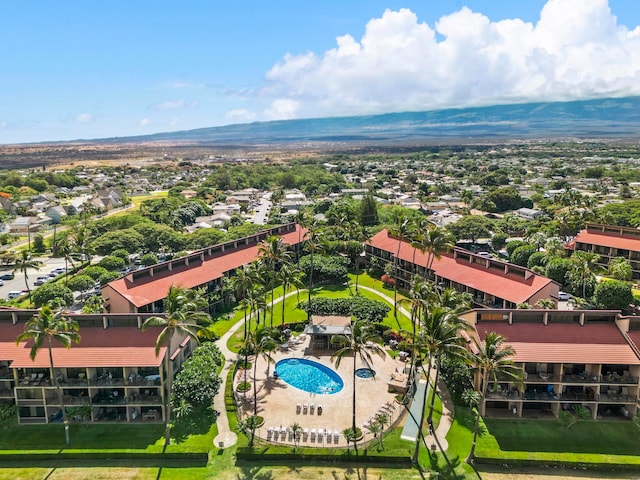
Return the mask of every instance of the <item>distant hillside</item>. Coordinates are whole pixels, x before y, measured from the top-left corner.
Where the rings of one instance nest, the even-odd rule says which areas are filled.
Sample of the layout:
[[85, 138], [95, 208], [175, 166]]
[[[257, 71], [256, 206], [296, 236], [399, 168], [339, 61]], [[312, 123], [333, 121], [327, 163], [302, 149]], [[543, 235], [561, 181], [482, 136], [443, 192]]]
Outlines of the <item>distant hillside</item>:
[[157, 141], [196, 144], [252, 145], [270, 145], [305, 142], [322, 143], [346, 143], [407, 144], [466, 139], [553, 138], [623, 138], [640, 137], [640, 97], [565, 102], [535, 103], [417, 112], [394, 113], [379, 115], [259, 122], [132, 137], [124, 137], [96, 140], [101, 143], [142, 142]]

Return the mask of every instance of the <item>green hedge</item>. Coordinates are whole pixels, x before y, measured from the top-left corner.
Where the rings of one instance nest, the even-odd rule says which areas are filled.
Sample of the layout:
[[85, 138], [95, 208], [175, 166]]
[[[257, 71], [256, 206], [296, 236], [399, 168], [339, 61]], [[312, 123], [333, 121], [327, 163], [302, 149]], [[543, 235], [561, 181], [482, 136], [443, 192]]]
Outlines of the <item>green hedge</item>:
[[374, 323], [382, 323], [391, 308], [387, 303], [371, 299], [364, 297], [356, 296], [345, 298], [336, 298], [320, 297], [312, 299], [310, 303], [306, 301], [299, 304], [298, 307], [314, 315], [321, 315], [326, 316], [330, 315], [353, 316], [358, 320], [368, 321]]
[[407, 455], [367, 455], [365, 451], [355, 456], [352, 449], [349, 453], [344, 449], [337, 449], [332, 453], [327, 453], [325, 449], [298, 448], [299, 452], [270, 452], [271, 447], [257, 447], [253, 448], [245, 447], [237, 447], [236, 456], [239, 460], [267, 462], [276, 464], [294, 461], [311, 461], [341, 463], [376, 464], [384, 464], [390, 467], [405, 468], [411, 468], [411, 458]]

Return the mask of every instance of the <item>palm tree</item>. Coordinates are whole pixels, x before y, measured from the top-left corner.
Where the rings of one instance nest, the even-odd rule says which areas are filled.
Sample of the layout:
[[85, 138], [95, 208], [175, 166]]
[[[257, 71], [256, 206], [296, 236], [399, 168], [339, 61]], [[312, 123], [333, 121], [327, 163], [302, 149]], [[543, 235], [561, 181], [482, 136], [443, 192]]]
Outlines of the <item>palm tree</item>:
[[300, 436], [302, 433], [302, 427], [296, 422], [295, 422], [290, 426], [293, 436], [295, 448], [299, 446], [299, 442]]
[[431, 271], [434, 260], [441, 258], [441, 254], [450, 250], [455, 245], [454, 237], [446, 228], [436, 226], [424, 232], [422, 239], [422, 245], [421, 250], [427, 253], [426, 268], [425, 276], [429, 276], [429, 271]]
[[[486, 396], [488, 386], [490, 382], [496, 383], [499, 377], [507, 377], [520, 383], [523, 377], [522, 369], [514, 365], [511, 357], [515, 356], [515, 350], [510, 346], [505, 344], [506, 338], [494, 332], [485, 333], [484, 341], [480, 342], [474, 337], [473, 339], [477, 353], [470, 353], [470, 362], [476, 372], [478, 372], [479, 380], [478, 388], [480, 392], [480, 399], [478, 404], [482, 405]], [[475, 450], [479, 426], [480, 412], [476, 411], [473, 440], [470, 452], [466, 460], [467, 463], [472, 463], [475, 455]]]
[[31, 291], [28, 282], [28, 269], [33, 269], [39, 272], [39, 267], [40, 263], [36, 260], [32, 259], [29, 250], [22, 250], [19, 257], [16, 258], [12, 272], [19, 272], [23, 273], [25, 282], [26, 290], [27, 288], [29, 302], [31, 302]]
[[[421, 328], [418, 334], [419, 348], [424, 350], [428, 357], [427, 369], [423, 370], [426, 376], [427, 386], [430, 382], [431, 371], [435, 362], [436, 372], [440, 370], [440, 361], [443, 354], [450, 354], [458, 356], [465, 353], [461, 337], [457, 336], [459, 331], [465, 325], [461, 319], [448, 308], [437, 305], [424, 310], [421, 320]], [[413, 457], [413, 463], [417, 462], [424, 420], [424, 416], [428, 395], [425, 394], [419, 420], [418, 436]], [[437, 386], [435, 381], [432, 394], [435, 398]], [[431, 429], [432, 409], [429, 413], [429, 425]]]
[[571, 269], [567, 272], [567, 277], [572, 284], [581, 287], [582, 294], [582, 298], [586, 298], [587, 287], [594, 284], [596, 281], [596, 277], [594, 271], [600, 258], [598, 254], [591, 252], [577, 251], [570, 257], [571, 265]]
[[270, 286], [271, 290], [271, 326], [273, 326], [273, 309], [277, 276], [279, 267], [285, 263], [289, 263], [291, 259], [290, 254], [287, 250], [283, 238], [276, 236], [271, 236], [261, 243], [258, 249], [259, 257], [264, 261], [265, 265], [271, 274]]
[[267, 366], [274, 361], [270, 354], [277, 346], [276, 340], [269, 336], [267, 330], [262, 328], [255, 331], [249, 332], [243, 346], [247, 352], [252, 352], [255, 356], [253, 364], [253, 394], [254, 400], [253, 415], [257, 417], [257, 366], [258, 360], [261, 356], [267, 363]]
[[412, 351], [410, 372], [413, 379], [414, 370], [416, 359], [416, 348], [417, 340], [416, 329], [423, 310], [426, 309], [432, 299], [436, 298], [435, 290], [432, 283], [425, 281], [416, 275], [412, 283], [408, 298], [400, 300], [401, 305], [408, 305], [410, 309], [410, 316], [412, 328], [411, 335]]
[[240, 300], [240, 304], [244, 311], [244, 338], [247, 334], [247, 314], [249, 303], [246, 299], [247, 293], [254, 286], [254, 279], [251, 273], [251, 263], [235, 270], [235, 275], [231, 280], [233, 288], [237, 296]]
[[307, 231], [305, 235], [306, 241], [306, 246], [310, 255], [310, 266], [308, 282], [308, 302], [309, 308], [307, 312], [309, 322], [311, 322], [312, 315], [311, 312], [311, 307], [313, 288], [314, 255], [320, 248], [320, 235], [317, 229], [317, 223], [312, 223], [307, 226]]
[[72, 259], [73, 249], [72, 245], [69, 241], [68, 237], [64, 236], [58, 240], [57, 248], [58, 254], [64, 258], [65, 264], [65, 283], [69, 282], [68, 281], [68, 263], [71, 263], [72, 269], [74, 268], [73, 257]]
[[210, 323], [210, 317], [206, 310], [206, 301], [203, 297], [197, 296], [195, 291], [172, 285], [169, 290], [164, 302], [166, 316], [154, 316], [147, 319], [142, 326], [143, 331], [150, 327], [163, 327], [156, 340], [155, 350], [156, 356], [159, 356], [162, 346], [168, 346], [164, 358], [164, 368], [166, 376], [165, 419], [166, 424], [165, 435], [165, 445], [170, 445], [170, 416], [171, 410], [170, 399], [173, 377], [173, 370], [170, 366], [171, 346], [173, 337], [177, 334], [183, 337], [189, 337], [199, 344], [198, 330], [205, 324]]
[[556, 306], [556, 302], [551, 299], [548, 298], [544, 299], [539, 299], [534, 306], [544, 309], [554, 309]]
[[298, 287], [302, 286], [301, 273], [293, 263], [287, 262], [282, 264], [277, 276], [283, 287], [282, 313], [281, 321], [281, 325], [284, 325], [285, 321], [285, 301], [284, 297], [287, 293], [290, 286]]
[[397, 251], [394, 260], [394, 275], [395, 279], [394, 286], [394, 316], [397, 320], [397, 288], [399, 276], [400, 251], [402, 243], [409, 231], [410, 227], [409, 219], [403, 214], [401, 214], [395, 219], [393, 227], [389, 231], [390, 234], [398, 239]]
[[34, 341], [30, 351], [30, 359], [35, 360], [38, 352], [46, 341], [47, 345], [50, 365], [50, 377], [57, 392], [62, 412], [62, 418], [65, 430], [65, 436], [66, 444], [70, 445], [69, 425], [64, 402], [64, 397], [55, 370], [52, 347], [53, 340], [61, 344], [66, 348], [70, 348], [72, 342], [78, 343], [80, 339], [77, 322], [65, 317], [59, 312], [54, 313], [48, 305], [45, 305], [40, 312], [26, 323], [24, 332], [19, 335], [16, 340], [16, 344], [30, 339]]
[[331, 356], [331, 360], [336, 364], [337, 369], [342, 361], [346, 356], [353, 356], [353, 377], [352, 382], [353, 386], [352, 403], [352, 432], [355, 434], [357, 430], [356, 421], [356, 361], [359, 359], [365, 366], [373, 371], [372, 364], [372, 353], [384, 358], [386, 354], [384, 349], [379, 344], [383, 342], [371, 324], [363, 321], [356, 321], [352, 326], [351, 334], [339, 334], [331, 337], [331, 343], [340, 348]]
[[[363, 245], [371, 239], [372, 235], [371, 231], [365, 226], [357, 223], [353, 224], [352, 231], [356, 240]], [[355, 290], [357, 294], [359, 292], [358, 288], [359, 272], [360, 260], [362, 252], [359, 252], [356, 258], [355, 267], [356, 271], [355, 284]]]

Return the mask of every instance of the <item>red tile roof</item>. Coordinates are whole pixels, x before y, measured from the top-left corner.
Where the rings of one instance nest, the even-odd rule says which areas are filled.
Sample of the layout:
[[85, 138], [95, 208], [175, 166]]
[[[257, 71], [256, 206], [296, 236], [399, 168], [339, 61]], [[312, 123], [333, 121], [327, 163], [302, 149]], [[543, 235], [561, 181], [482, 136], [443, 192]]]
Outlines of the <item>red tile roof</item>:
[[510, 326], [507, 322], [495, 321], [482, 321], [475, 324], [480, 340], [484, 340], [486, 333], [495, 332], [505, 337], [516, 353], [512, 360], [519, 362], [607, 364], [626, 365], [640, 365], [640, 360], [625, 339], [622, 333], [614, 323], [586, 323], [583, 327], [575, 323], [550, 323], [546, 326], [542, 323], [513, 322]]
[[[52, 350], [55, 367], [64, 368], [107, 367], [156, 367], [160, 366], [166, 352], [166, 347], [161, 348], [158, 357], [155, 353], [155, 344], [160, 328], [150, 328], [144, 331], [134, 327], [112, 327], [105, 329], [98, 327], [82, 327], [79, 332], [81, 337], [80, 343], [72, 344], [71, 348], [67, 349], [54, 341]], [[0, 359], [13, 360], [10, 367], [15, 368], [49, 368], [49, 358], [47, 348], [43, 348], [32, 361], [29, 355], [33, 341], [25, 342], [16, 347], [15, 339], [24, 329], [24, 324], [14, 325], [0, 323], [0, 354], [4, 355]], [[13, 351], [5, 350], [5, 338], [13, 344]], [[4, 358], [5, 352], [11, 354], [11, 358]]]
[[579, 242], [580, 243], [591, 244], [605, 247], [622, 249], [640, 252], [640, 238], [631, 238], [609, 233], [582, 230], [574, 239], [574, 244]]
[[[124, 277], [109, 283], [108, 286], [112, 288], [137, 308], [165, 298], [168, 290], [173, 285], [185, 288], [194, 288], [222, 277], [224, 273], [242, 266], [258, 258], [259, 245], [251, 246], [237, 249], [223, 255], [208, 259], [195, 265], [187, 265], [175, 268], [171, 271], [165, 271], [152, 277], [145, 277], [131, 282]], [[298, 239], [304, 237], [307, 230], [296, 224], [296, 229], [280, 236], [284, 242], [290, 245], [297, 245]]]
[[[491, 269], [487, 269], [477, 264], [473, 264], [449, 254], [442, 254], [440, 259], [433, 260], [432, 268], [436, 275], [449, 280], [506, 300], [516, 304], [526, 302], [544, 287], [555, 282], [547, 278], [532, 273], [528, 280], [513, 274], [505, 274]], [[398, 240], [390, 236], [386, 230], [382, 230], [368, 241], [372, 246], [396, 255], [398, 246]], [[402, 242], [400, 252], [400, 259], [413, 263], [414, 255], [414, 248], [407, 242]], [[423, 254], [419, 250], [415, 252], [415, 263], [424, 266], [427, 260], [427, 253]]]

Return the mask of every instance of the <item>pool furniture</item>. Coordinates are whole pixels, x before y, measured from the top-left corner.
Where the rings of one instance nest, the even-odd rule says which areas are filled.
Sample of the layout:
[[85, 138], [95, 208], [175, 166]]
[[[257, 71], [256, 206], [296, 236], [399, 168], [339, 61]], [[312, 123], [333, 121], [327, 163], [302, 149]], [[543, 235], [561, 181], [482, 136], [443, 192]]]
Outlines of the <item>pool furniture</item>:
[[310, 406], [310, 411], [309, 409], [310, 415], [313, 415], [315, 410], [315, 403], [311, 403]]
[[320, 403], [317, 407], [317, 415], [322, 415], [323, 409], [322, 405]]
[[309, 430], [308, 428], [304, 428], [303, 431], [303, 441], [307, 441], [308, 436], [309, 434]]
[[302, 405], [299, 403], [297, 403], [296, 406], [296, 414], [300, 414], [302, 409]]
[[315, 442], [316, 436], [316, 429], [314, 428], [311, 429], [310, 438], [311, 442]]
[[303, 406], [303, 414], [306, 415], [308, 411], [309, 406], [306, 402]]
[[335, 430], [334, 433], [334, 443], [336, 444], [338, 443], [340, 438], [340, 434], [338, 430]]

